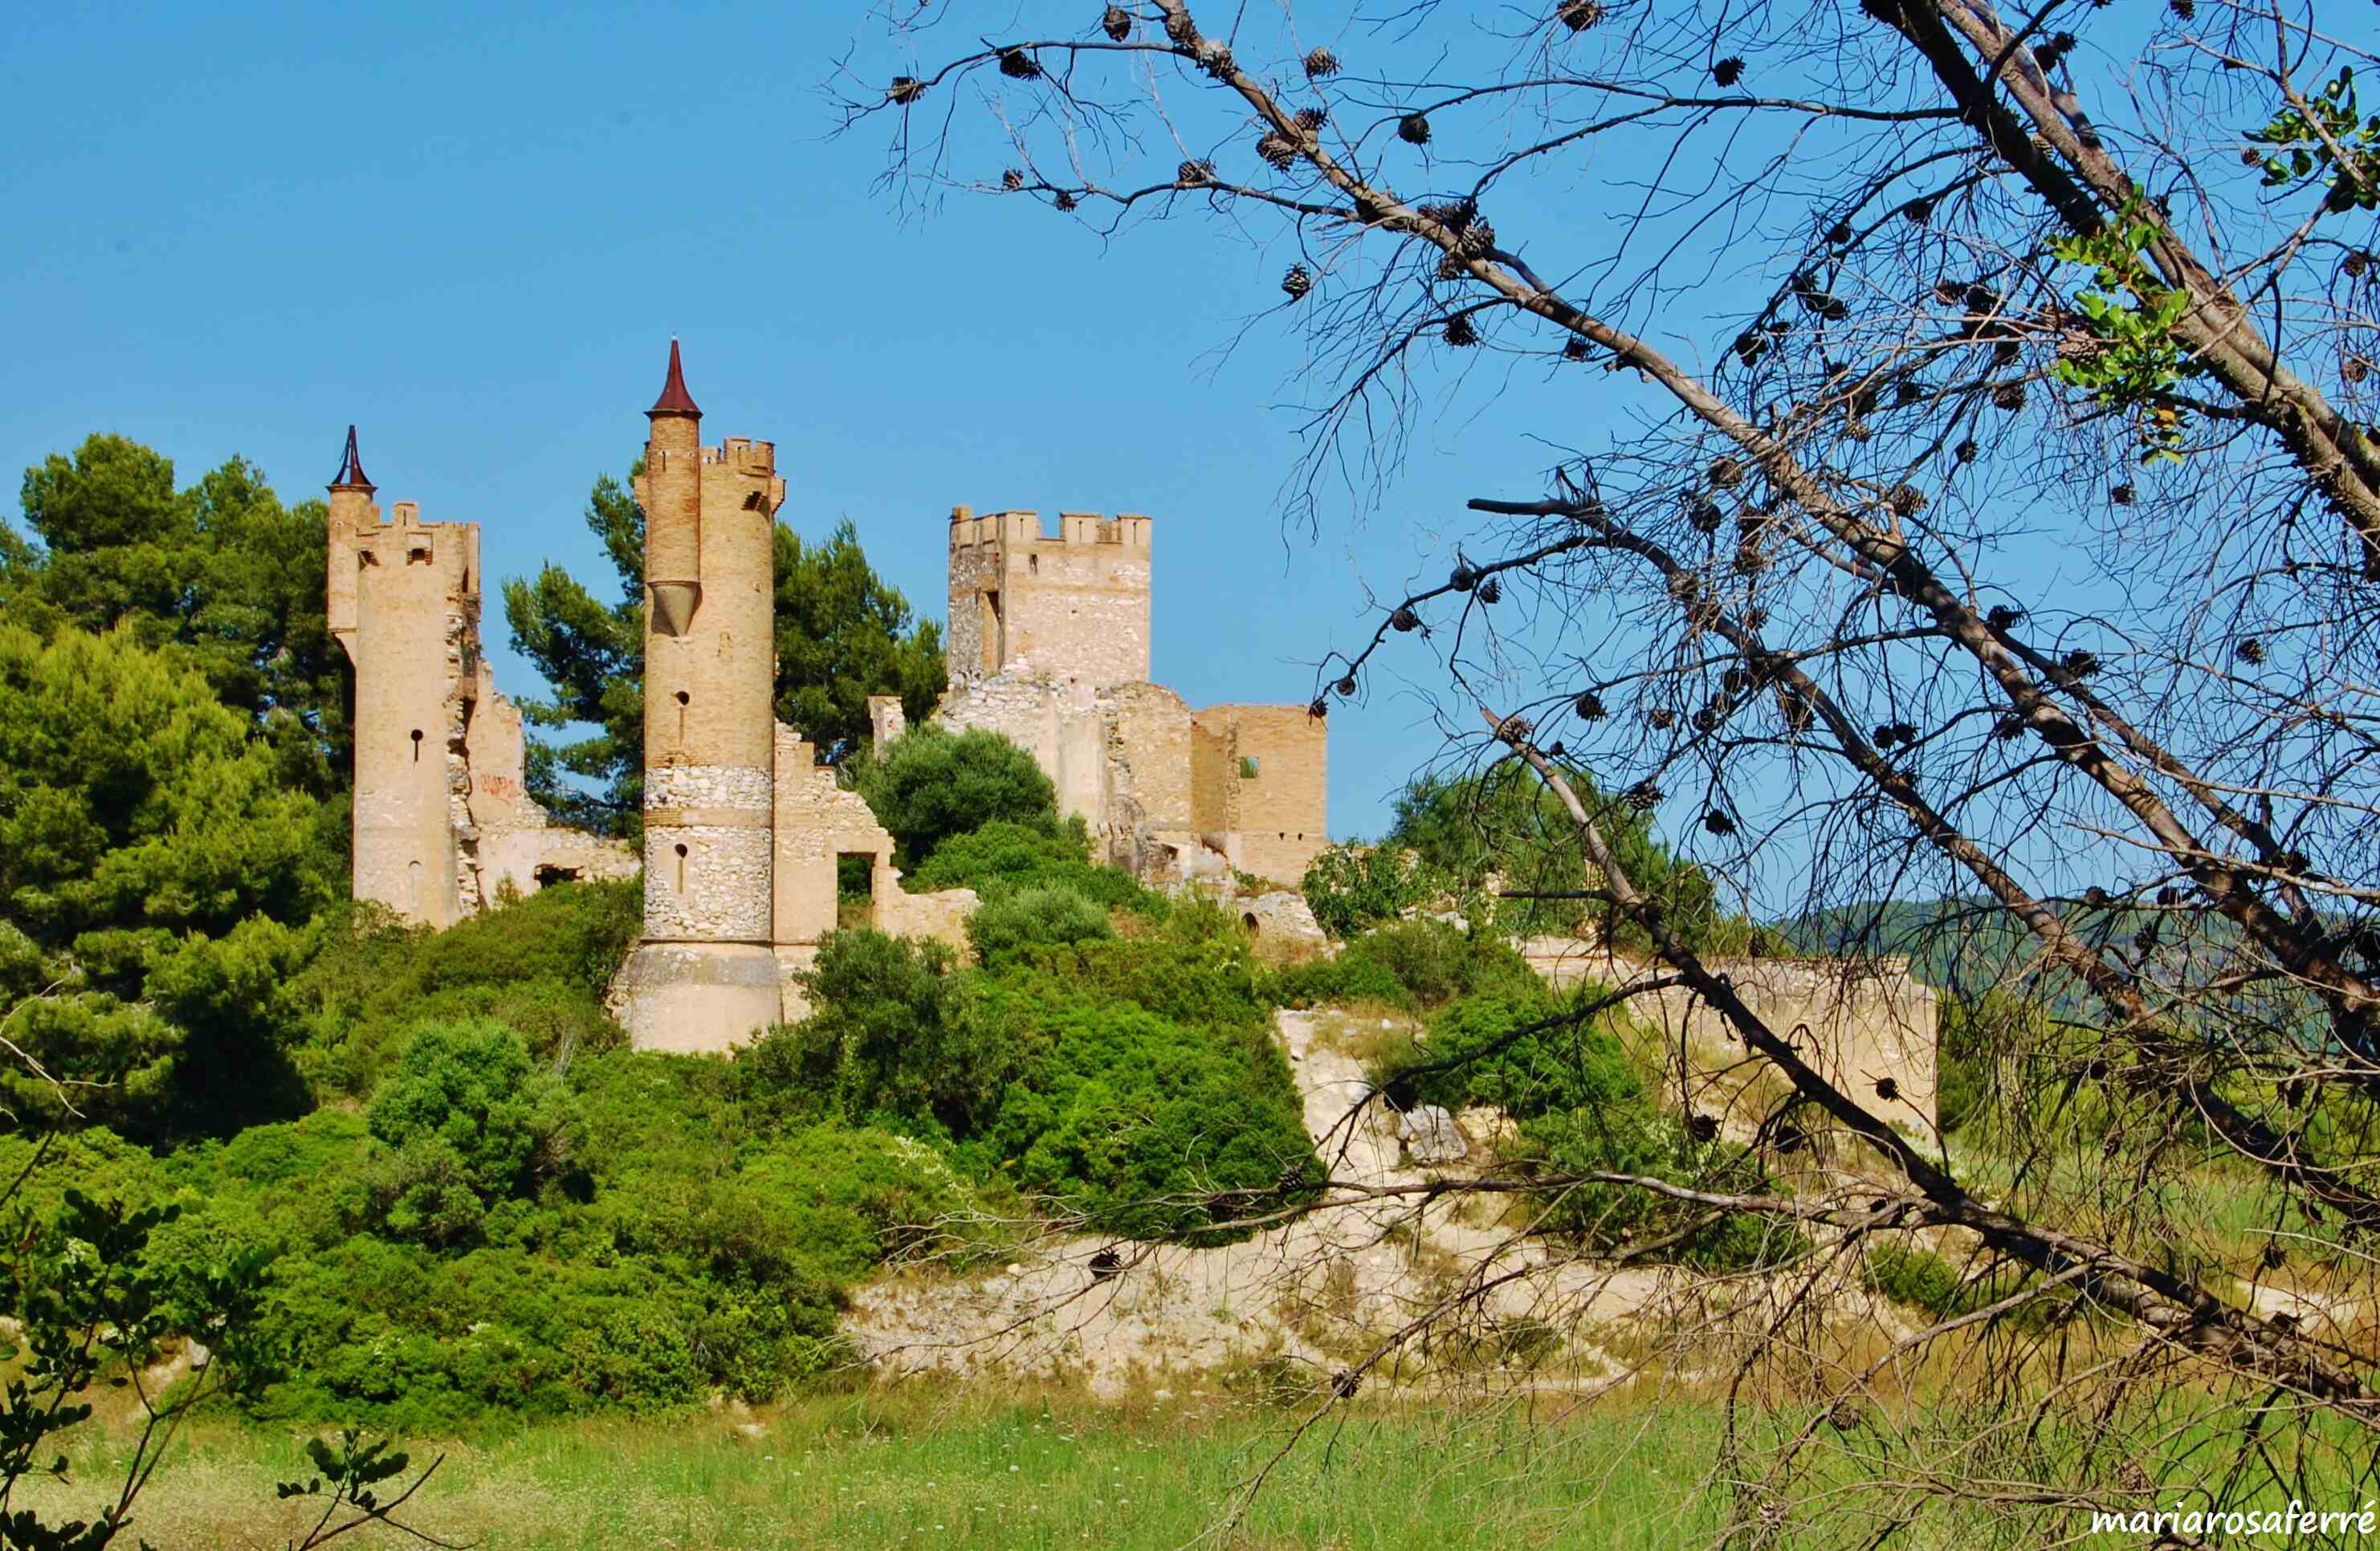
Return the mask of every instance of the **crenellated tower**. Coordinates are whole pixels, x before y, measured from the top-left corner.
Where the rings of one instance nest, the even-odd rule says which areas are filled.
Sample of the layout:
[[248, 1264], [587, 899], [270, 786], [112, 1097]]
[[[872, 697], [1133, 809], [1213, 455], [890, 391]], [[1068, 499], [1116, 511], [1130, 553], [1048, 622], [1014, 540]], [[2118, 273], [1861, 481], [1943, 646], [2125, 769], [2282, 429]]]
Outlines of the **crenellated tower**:
[[776, 473], [773, 444], [739, 437], [702, 446], [699, 410], [685, 385], [678, 345], [673, 340], [665, 385], [653, 406], [638, 496], [646, 515], [645, 743], [645, 936], [624, 973], [625, 1023], [639, 1048], [719, 1049], [742, 1041], [780, 1016], [780, 980], [771, 943], [774, 789], [772, 527], [786, 488]]
[[1062, 512], [1057, 536], [1047, 535], [1034, 511], [1007, 511], [978, 516], [967, 506], [953, 509], [949, 532], [948, 674], [954, 691], [1002, 673], [1031, 676], [1093, 690], [1147, 681], [1150, 673], [1151, 523], [1146, 515]]
[[385, 904], [407, 921], [443, 929], [469, 913], [477, 903], [457, 838], [456, 815], [469, 785], [465, 746], [480, 668], [477, 656], [480, 577], [478, 525], [422, 523], [415, 503], [395, 503], [392, 521], [383, 522], [350, 426], [338, 474], [328, 487], [327, 624], [355, 667], [355, 779], [351, 817], [354, 896]]

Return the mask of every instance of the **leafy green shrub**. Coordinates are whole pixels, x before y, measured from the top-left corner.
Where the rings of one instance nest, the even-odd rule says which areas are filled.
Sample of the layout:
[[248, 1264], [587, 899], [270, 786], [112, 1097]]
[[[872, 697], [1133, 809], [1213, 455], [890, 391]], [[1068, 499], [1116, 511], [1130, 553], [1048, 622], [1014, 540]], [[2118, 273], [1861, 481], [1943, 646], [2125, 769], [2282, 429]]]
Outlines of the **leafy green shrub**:
[[1270, 1040], [1187, 1026], [1131, 1003], [1076, 997], [1051, 1002], [1044, 982], [1028, 979], [987, 987], [973, 1013], [1009, 1028], [1016, 1047], [1029, 1052], [1022, 1080], [1010, 1085], [988, 1139], [990, 1152], [1022, 1189], [1047, 1194], [1081, 1212], [1097, 1230], [1135, 1237], [1186, 1235], [1192, 1242], [1220, 1242], [1231, 1234], [1199, 1231], [1235, 1214], [1208, 1198], [1214, 1192], [1267, 1191], [1290, 1172], [1312, 1169], [1312, 1148], [1287, 1063]]
[[485, 1016], [513, 1024], [539, 1058], [562, 1061], [621, 1045], [625, 1037], [601, 1003], [609, 981], [641, 930], [641, 883], [625, 879], [558, 883], [523, 900], [476, 915], [440, 934], [404, 926], [373, 905], [324, 913], [312, 924], [300, 971], [270, 996], [271, 1016], [285, 1031], [298, 1068], [319, 1095], [367, 1097], [420, 1023]]
[[1439, 1007], [1460, 996], [1494, 988], [1524, 997], [1542, 989], [1542, 981], [1511, 945], [1489, 933], [1468, 934], [1449, 923], [1426, 918], [1381, 927], [1354, 939], [1335, 957], [1287, 966], [1273, 977], [1270, 992], [1282, 1006], [1305, 1006], [1372, 1000], [1413, 1010]]
[[1406, 910], [1417, 908], [1442, 891], [1444, 878], [1402, 846], [1351, 844], [1331, 845], [1313, 858], [1302, 879], [1301, 890], [1318, 922], [1331, 938], [1344, 939], [1378, 923], [1395, 920]]
[[[1584, 1108], [1600, 1109], [1649, 1103], [1644, 1084], [1608, 1018], [1513, 1036], [1519, 1031], [1558, 1015], [1563, 1000], [1540, 985], [1518, 990], [1501, 988], [1458, 999], [1433, 1016], [1413, 1057], [1432, 1065], [1458, 1060], [1461, 1064], [1419, 1077], [1410, 1084], [1418, 1101], [1457, 1109], [1472, 1105], [1493, 1105], [1516, 1121]], [[1394, 1081], [1398, 1073], [1385, 1070], [1375, 1074], [1376, 1082]]]
[[757, 1111], [775, 1117], [834, 1115], [853, 1123], [880, 1120], [900, 1128], [963, 1137], [986, 1119], [1015, 1069], [1015, 1055], [956, 1015], [954, 955], [940, 942], [892, 938], [870, 929], [828, 934], [816, 964], [800, 981], [815, 1011], [800, 1024], [775, 1027], [739, 1056], [734, 1068], [741, 1095]]
[[873, 1129], [819, 1124], [747, 1148], [740, 1178], [791, 1219], [793, 1232], [831, 1276], [855, 1280], [889, 1257], [923, 1253], [965, 1259], [990, 1253], [1003, 1242], [981, 1219], [975, 1191], [941, 1153], [926, 1142]]
[[505, 1197], [528, 1194], [541, 1181], [557, 1179], [572, 1161], [577, 1124], [566, 1089], [552, 1072], [534, 1069], [517, 1032], [491, 1020], [423, 1025], [407, 1046], [395, 1070], [374, 1096], [368, 1113], [368, 1131], [390, 1151], [383, 1162], [382, 1218], [392, 1234], [440, 1243], [457, 1243], [477, 1237], [488, 1208]]
[[974, 889], [986, 902], [1039, 887], [1064, 887], [1105, 907], [1125, 909], [1154, 921], [1169, 914], [1170, 903], [1123, 870], [1091, 862], [1087, 830], [1078, 815], [1053, 828], [999, 819], [945, 841], [903, 881], [904, 890], [918, 893], [962, 887]]
[[880, 821], [894, 837], [906, 867], [921, 867], [945, 842], [990, 823], [1003, 821], [1055, 831], [1058, 823], [1054, 785], [1027, 751], [998, 733], [977, 727], [954, 733], [935, 723], [916, 724], [887, 745], [855, 757], [848, 765], [854, 788], [865, 798]]
[[1038, 887], [987, 902], [966, 919], [965, 931], [981, 963], [992, 968], [1033, 948], [1064, 946], [1114, 936], [1107, 910], [1065, 887]]

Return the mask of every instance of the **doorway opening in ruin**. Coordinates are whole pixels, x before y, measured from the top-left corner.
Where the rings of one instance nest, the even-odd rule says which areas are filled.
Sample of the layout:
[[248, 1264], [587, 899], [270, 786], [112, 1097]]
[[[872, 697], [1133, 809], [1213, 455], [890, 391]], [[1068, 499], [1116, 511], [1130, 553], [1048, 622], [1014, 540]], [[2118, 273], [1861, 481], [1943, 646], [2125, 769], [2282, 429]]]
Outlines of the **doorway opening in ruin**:
[[1260, 929], [1257, 916], [1252, 912], [1244, 913], [1242, 920], [1244, 927], [1252, 934], [1257, 934]]
[[1003, 643], [1002, 637], [1003, 620], [1000, 592], [995, 589], [988, 589], [980, 595], [982, 600], [979, 635], [981, 644], [982, 672], [987, 674], [996, 673], [1002, 665]]
[[1260, 771], [1260, 762], [1257, 757], [1250, 756], [1242, 756], [1239, 761], [1239, 776], [1242, 781], [1258, 779]]
[[533, 872], [534, 881], [540, 890], [552, 887], [558, 884], [578, 881], [582, 876], [579, 867], [549, 865], [537, 866]]
[[838, 929], [850, 930], [871, 927], [875, 920], [874, 878], [876, 858], [873, 853], [838, 853], [836, 856], [836, 925]]

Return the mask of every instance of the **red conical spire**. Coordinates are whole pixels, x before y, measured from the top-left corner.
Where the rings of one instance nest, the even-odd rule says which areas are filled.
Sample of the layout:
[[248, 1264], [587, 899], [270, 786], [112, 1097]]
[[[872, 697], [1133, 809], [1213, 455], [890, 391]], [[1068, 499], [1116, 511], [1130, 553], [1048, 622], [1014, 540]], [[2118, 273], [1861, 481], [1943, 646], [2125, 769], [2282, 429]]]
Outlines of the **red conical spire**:
[[340, 469], [329, 488], [333, 490], [360, 489], [368, 493], [376, 489], [362, 468], [359, 461], [356, 427], [351, 424], [347, 430]]
[[681, 415], [699, 418], [701, 412], [691, 397], [684, 382], [678, 341], [674, 335], [671, 345], [667, 379], [659, 399], [648, 412], [649, 416]]

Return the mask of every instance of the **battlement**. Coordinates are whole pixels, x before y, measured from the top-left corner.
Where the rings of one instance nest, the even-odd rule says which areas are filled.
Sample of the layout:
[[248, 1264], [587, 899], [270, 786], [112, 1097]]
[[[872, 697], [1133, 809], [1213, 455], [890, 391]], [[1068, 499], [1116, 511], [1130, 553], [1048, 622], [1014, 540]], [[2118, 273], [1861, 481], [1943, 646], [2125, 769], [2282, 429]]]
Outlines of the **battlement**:
[[1097, 513], [1061, 511], [1058, 534], [1046, 533], [1038, 512], [1027, 510], [1006, 511], [977, 516], [969, 505], [953, 506], [950, 521], [950, 547], [954, 551], [987, 546], [1105, 546], [1145, 553], [1151, 548], [1150, 518], [1144, 514], [1120, 513], [1111, 518]]
[[706, 466], [723, 467], [733, 472], [764, 478], [773, 477], [776, 471], [774, 444], [771, 442], [741, 437], [728, 437], [720, 446], [700, 448], [701, 461]]

